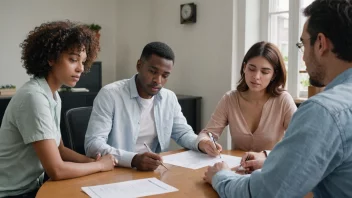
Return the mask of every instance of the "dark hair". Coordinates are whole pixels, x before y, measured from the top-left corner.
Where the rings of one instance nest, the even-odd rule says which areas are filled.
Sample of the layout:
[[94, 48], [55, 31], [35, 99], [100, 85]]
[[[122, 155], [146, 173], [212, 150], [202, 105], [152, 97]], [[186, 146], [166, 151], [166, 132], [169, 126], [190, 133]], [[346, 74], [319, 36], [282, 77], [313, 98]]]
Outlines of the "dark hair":
[[310, 43], [312, 46], [316, 42], [317, 36], [320, 33], [324, 34], [332, 42], [333, 46], [332, 52], [336, 54], [337, 58], [345, 61], [352, 62], [352, 0], [316, 0], [303, 10], [303, 14], [307, 17], [309, 17], [307, 27], [307, 32], [311, 35]]
[[160, 57], [164, 58], [168, 60], [173, 60], [171, 61], [175, 62], [175, 56], [173, 51], [167, 44], [160, 42], [150, 42], [152, 43], [148, 43], [143, 49], [140, 59], [148, 60], [152, 54], [154, 54]]
[[30, 31], [27, 37], [20, 45], [22, 49], [22, 54], [21, 58], [23, 62], [23, 67], [27, 70], [27, 74], [32, 75], [35, 77], [46, 77], [51, 69], [48, 62], [50, 60], [57, 61], [62, 53], [69, 50], [80, 50], [84, 47], [87, 54], [87, 58], [84, 64], [84, 72], [88, 72], [100, 49], [98, 39], [93, 31], [88, 28], [87, 25], [83, 25], [67, 21], [56, 21], [52, 22], [44, 23], [32, 31]]
[[284, 61], [282, 56], [278, 48], [274, 44], [267, 42], [262, 41], [254, 44], [248, 51], [244, 57], [240, 73], [242, 78], [238, 81], [237, 90], [241, 92], [247, 91], [249, 88], [245, 81], [244, 67], [247, 62], [252, 58], [260, 56], [264, 58], [273, 66], [274, 72], [274, 78], [269, 84], [265, 91], [273, 96], [277, 96], [281, 94], [284, 89], [286, 81], [286, 70]]

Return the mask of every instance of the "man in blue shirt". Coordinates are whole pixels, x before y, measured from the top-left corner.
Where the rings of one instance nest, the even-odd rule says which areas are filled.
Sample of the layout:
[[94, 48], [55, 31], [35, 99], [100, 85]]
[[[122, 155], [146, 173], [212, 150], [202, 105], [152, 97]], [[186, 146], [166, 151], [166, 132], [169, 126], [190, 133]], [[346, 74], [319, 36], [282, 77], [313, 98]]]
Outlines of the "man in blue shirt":
[[325, 91], [312, 97], [301, 105], [293, 117], [282, 141], [275, 146], [265, 161], [261, 170], [257, 170], [249, 175], [240, 175], [230, 171], [225, 163], [218, 163], [208, 168], [203, 179], [210, 183], [221, 197], [303, 197], [312, 190], [314, 197], [352, 197], [352, 70], [352, 0], [316, 0], [303, 11], [308, 18], [301, 36], [301, 42], [297, 43], [297, 47], [304, 51], [303, 59], [306, 64], [311, 84], [318, 87], [326, 86]]
[[157, 153], [167, 151], [171, 137], [180, 145], [189, 149], [202, 151], [216, 157], [221, 147], [218, 143], [216, 148], [209, 138], [199, 139], [187, 122], [181, 111], [176, 95], [170, 90], [163, 88], [171, 73], [174, 62], [174, 54], [171, 48], [164, 43], [158, 42], [153, 42], [146, 45], [143, 50], [141, 56], [136, 65], [138, 73], [130, 79], [118, 81], [105, 86], [101, 90], [95, 99], [85, 139], [85, 151], [88, 156], [96, 156], [99, 152], [103, 155], [110, 153], [117, 158], [120, 166], [129, 167], [135, 167], [139, 170], [154, 170], [162, 163], [162, 158]]

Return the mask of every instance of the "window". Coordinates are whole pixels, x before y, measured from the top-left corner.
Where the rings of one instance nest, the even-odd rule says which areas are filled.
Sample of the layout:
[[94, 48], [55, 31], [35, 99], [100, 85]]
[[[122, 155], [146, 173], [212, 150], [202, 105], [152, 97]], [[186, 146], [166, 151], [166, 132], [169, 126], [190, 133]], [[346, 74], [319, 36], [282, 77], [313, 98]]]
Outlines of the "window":
[[[300, 52], [299, 55], [299, 88], [300, 92], [299, 93], [299, 97], [308, 97], [309, 75], [306, 71], [306, 67], [305, 64], [303, 60], [303, 53]], [[306, 20], [306, 17], [303, 16], [302, 11], [302, 10], [310, 4], [313, 0], [300, 0], [300, 10], [299, 27], [299, 34], [300, 32], [300, 35], [303, 30], [303, 25]]]
[[262, 0], [262, 27], [262, 39], [276, 44], [280, 50], [284, 58], [288, 73], [287, 74], [287, 81], [286, 88], [294, 98], [307, 97], [307, 88], [309, 84], [309, 78], [305, 69], [305, 65], [302, 59], [302, 54], [295, 46], [299, 40], [303, 27], [303, 25], [306, 19], [303, 17], [302, 10], [314, 0]]
[[280, 50], [283, 56], [285, 61], [286, 67], [288, 66], [288, 48], [289, 42], [288, 44], [289, 18], [289, 0], [270, 0], [269, 9], [269, 25], [268, 23], [269, 36], [267, 39], [263, 39], [269, 41], [275, 44]]

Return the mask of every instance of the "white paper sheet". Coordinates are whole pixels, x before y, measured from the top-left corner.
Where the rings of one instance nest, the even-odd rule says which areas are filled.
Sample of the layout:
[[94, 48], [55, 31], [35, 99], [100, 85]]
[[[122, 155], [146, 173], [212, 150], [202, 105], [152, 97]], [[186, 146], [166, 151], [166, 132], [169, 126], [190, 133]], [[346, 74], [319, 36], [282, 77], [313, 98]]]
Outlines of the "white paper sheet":
[[163, 162], [166, 163], [174, 165], [192, 169], [197, 169], [208, 166], [211, 166], [218, 162], [224, 161], [228, 164], [230, 168], [240, 165], [241, 159], [240, 157], [231, 156], [229, 155], [225, 155], [221, 154], [222, 160], [219, 156], [215, 157], [212, 157], [206, 154], [194, 151], [186, 151], [180, 153], [164, 156], [163, 157]]
[[82, 190], [92, 198], [117, 198], [115, 197], [131, 198], [140, 197], [165, 193], [178, 191], [179, 190], [155, 178], [147, 178], [145, 179], [133, 180], [129, 181], [110, 184], [93, 186], [86, 187], [82, 187]]

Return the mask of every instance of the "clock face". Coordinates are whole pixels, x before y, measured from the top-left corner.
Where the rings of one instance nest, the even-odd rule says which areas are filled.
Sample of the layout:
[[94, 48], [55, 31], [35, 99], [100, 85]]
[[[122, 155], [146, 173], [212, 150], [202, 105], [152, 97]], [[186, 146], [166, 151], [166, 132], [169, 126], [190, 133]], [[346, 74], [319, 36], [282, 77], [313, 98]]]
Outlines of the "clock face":
[[183, 19], [187, 19], [191, 17], [192, 15], [192, 9], [190, 5], [187, 4], [183, 6], [181, 11], [181, 15]]

